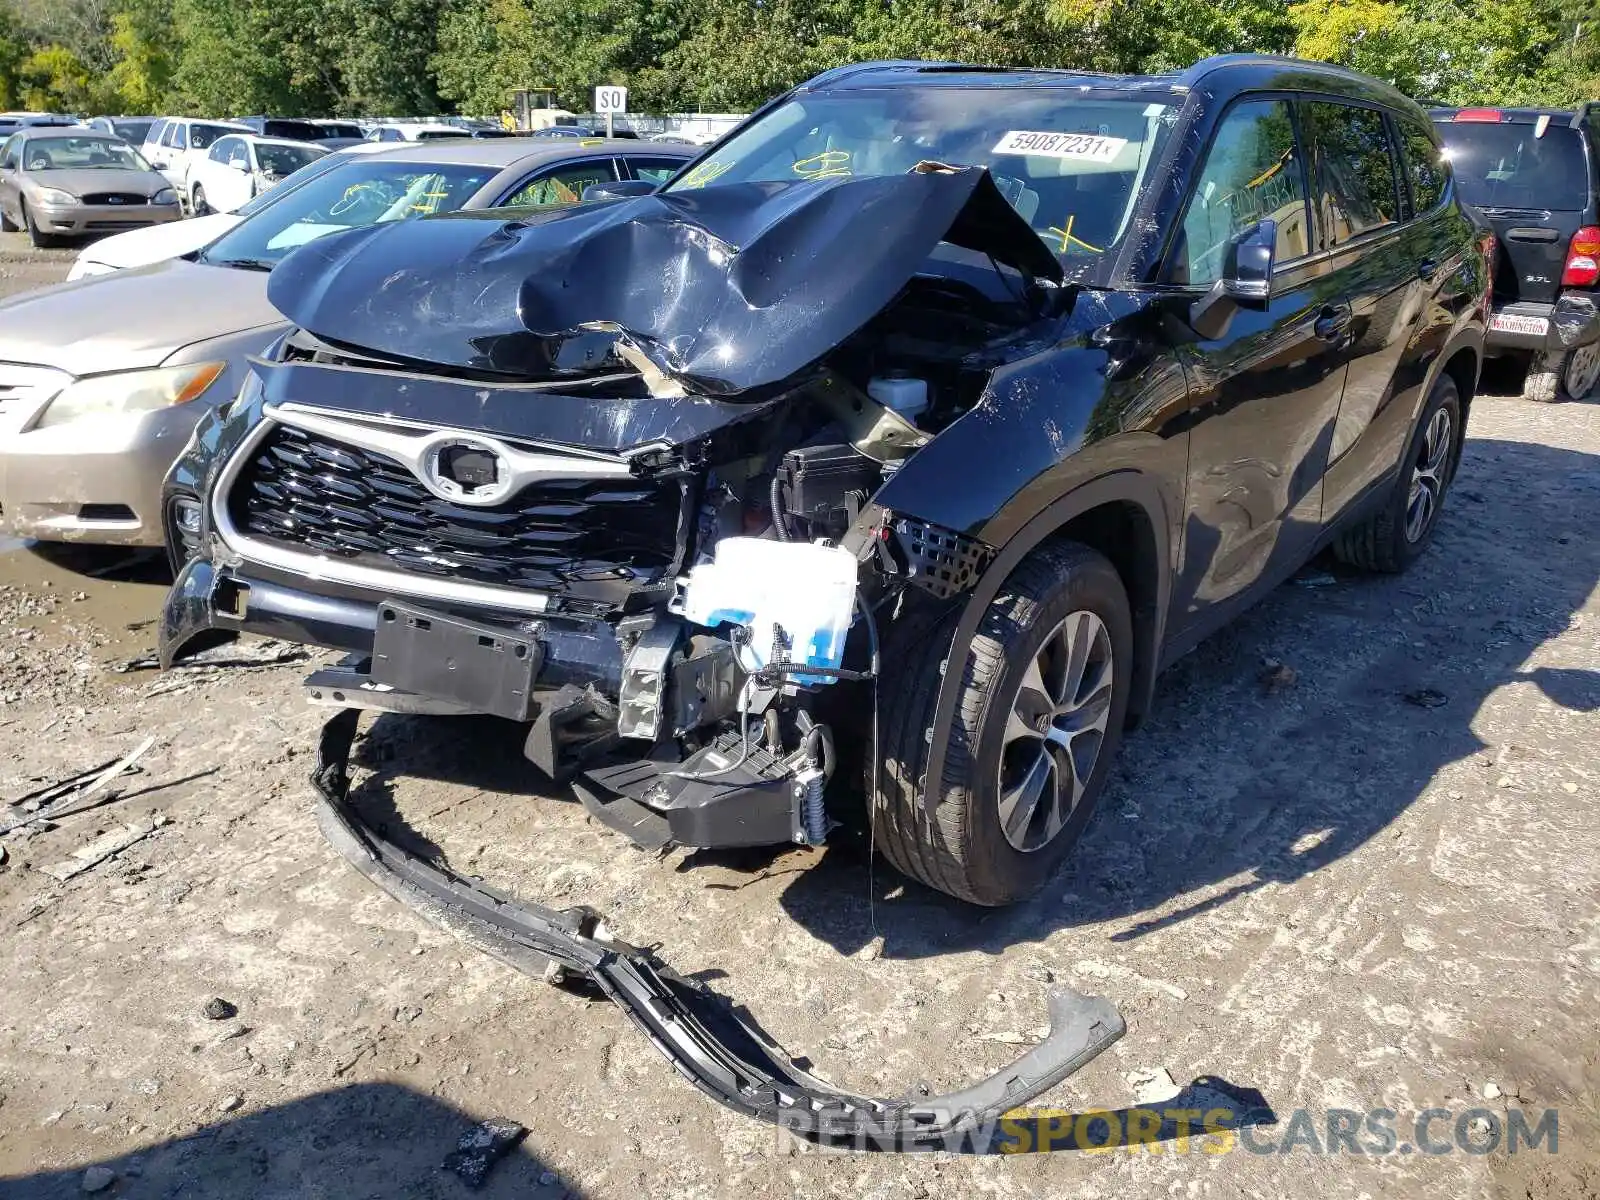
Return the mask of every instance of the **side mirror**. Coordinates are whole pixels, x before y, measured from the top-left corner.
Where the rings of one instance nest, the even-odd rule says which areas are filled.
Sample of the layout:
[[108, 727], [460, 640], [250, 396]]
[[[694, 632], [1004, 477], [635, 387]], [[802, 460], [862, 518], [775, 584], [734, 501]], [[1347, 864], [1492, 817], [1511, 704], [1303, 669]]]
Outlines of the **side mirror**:
[[229, 160], [228, 165], [234, 169], [243, 172], [248, 172], [250, 168], [247, 160], [242, 158], [234, 158]]
[[1190, 324], [1204, 340], [1213, 340], [1225, 336], [1236, 313], [1242, 308], [1265, 310], [1270, 301], [1277, 232], [1275, 220], [1265, 219], [1237, 234], [1226, 249], [1222, 274], [1205, 295], [1195, 301], [1190, 313]]
[[657, 190], [657, 185], [647, 180], [620, 180], [593, 184], [586, 188], [582, 194], [583, 201], [637, 197], [651, 194]]

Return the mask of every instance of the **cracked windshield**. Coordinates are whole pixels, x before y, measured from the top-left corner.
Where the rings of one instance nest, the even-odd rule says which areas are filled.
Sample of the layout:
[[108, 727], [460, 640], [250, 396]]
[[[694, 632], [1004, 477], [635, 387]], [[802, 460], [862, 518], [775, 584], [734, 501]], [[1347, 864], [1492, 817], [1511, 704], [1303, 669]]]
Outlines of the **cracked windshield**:
[[1097, 275], [1128, 231], [1131, 216], [1171, 123], [1172, 107], [1139, 97], [1082, 99], [1052, 90], [1030, 95], [981, 88], [905, 87], [805, 97], [781, 106], [737, 136], [670, 186], [673, 191], [718, 184], [880, 176], [904, 173], [925, 160], [957, 166], [986, 165], [1003, 195], [1076, 276]]

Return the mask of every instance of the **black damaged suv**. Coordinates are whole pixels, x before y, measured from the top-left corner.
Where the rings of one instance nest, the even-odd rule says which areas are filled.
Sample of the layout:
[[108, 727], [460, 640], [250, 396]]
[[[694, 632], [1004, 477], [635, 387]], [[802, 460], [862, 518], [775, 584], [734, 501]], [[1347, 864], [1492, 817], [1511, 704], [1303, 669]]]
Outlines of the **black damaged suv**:
[[[167, 483], [171, 542], [186, 557], [165, 609], [161, 650], [167, 663], [208, 637], [249, 630], [350, 651], [346, 664], [307, 681], [312, 698], [347, 709], [494, 714], [528, 723], [527, 756], [609, 824], [645, 844], [732, 845], [821, 841], [864, 788], [878, 846], [901, 871], [976, 904], [1010, 903], [1040, 887], [1089, 820], [1125, 723], [1147, 708], [1159, 670], [1327, 546], [1358, 567], [1396, 572], [1426, 547], [1454, 474], [1483, 353], [1491, 242], [1463, 212], [1429, 115], [1386, 85], [1324, 64], [1226, 56], [1171, 76], [1114, 77], [895, 61], [834, 69], [774, 101], [651, 195], [632, 184], [560, 211], [459, 213], [325, 237], [293, 254], [272, 274], [271, 299], [298, 326], [260, 362], [237, 401], [201, 428]], [[323, 739], [323, 778], [341, 782], [354, 713]]]
[[1526, 364], [1525, 398], [1546, 402], [1586, 398], [1600, 379], [1600, 124], [1600, 103], [1577, 110], [1466, 108], [1434, 111], [1462, 204], [1497, 236], [1493, 272], [1493, 305], [1486, 340], [1489, 357], [1517, 357]]

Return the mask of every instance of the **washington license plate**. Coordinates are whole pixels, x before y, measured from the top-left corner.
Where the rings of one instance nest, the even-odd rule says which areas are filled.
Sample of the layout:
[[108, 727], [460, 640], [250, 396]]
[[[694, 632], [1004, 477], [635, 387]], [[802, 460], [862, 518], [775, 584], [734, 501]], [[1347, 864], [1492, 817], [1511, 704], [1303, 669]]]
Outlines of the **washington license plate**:
[[1550, 320], [1546, 318], [1501, 313], [1492, 315], [1490, 325], [1492, 331], [1513, 333], [1522, 335], [1543, 336], [1548, 334]]

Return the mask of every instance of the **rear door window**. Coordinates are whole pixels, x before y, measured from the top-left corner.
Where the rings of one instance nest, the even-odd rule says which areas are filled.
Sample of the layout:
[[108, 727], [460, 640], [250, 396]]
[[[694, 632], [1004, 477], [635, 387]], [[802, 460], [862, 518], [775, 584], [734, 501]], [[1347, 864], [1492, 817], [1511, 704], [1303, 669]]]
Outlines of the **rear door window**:
[[1438, 126], [1461, 199], [1474, 206], [1577, 211], [1587, 207], [1589, 196], [1588, 168], [1580, 131], [1551, 121], [1540, 137], [1535, 123], [1448, 122]]
[[188, 144], [185, 124], [180, 121], [171, 123], [165, 132], [162, 141], [162, 145], [175, 149], [186, 149]]
[[1375, 110], [1330, 102], [1314, 101], [1304, 104], [1302, 110], [1317, 162], [1314, 202], [1323, 235], [1329, 245], [1339, 245], [1362, 234], [1396, 223], [1399, 216], [1399, 193], [1393, 152], [1383, 115]]
[[1238, 234], [1266, 219], [1276, 222], [1276, 260], [1280, 263], [1303, 257], [1311, 251], [1303, 169], [1290, 108], [1284, 101], [1263, 101], [1237, 103], [1219, 125], [1185, 215], [1173, 282], [1206, 287], [1221, 277], [1228, 246]]

